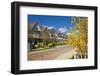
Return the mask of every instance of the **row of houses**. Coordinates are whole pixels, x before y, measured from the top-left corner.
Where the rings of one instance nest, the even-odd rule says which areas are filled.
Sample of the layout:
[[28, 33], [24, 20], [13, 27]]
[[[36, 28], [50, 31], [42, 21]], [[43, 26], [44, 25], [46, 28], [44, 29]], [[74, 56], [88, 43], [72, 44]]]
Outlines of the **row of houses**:
[[28, 23], [28, 50], [32, 49], [32, 45], [36, 45], [36, 44], [45, 42], [46, 46], [48, 43], [55, 43], [59, 42], [60, 43], [64, 43], [66, 39], [66, 35], [61, 33], [54, 29], [48, 29], [48, 27], [43, 27], [45, 26], [40, 25], [36, 22], [32, 22], [34, 23]]

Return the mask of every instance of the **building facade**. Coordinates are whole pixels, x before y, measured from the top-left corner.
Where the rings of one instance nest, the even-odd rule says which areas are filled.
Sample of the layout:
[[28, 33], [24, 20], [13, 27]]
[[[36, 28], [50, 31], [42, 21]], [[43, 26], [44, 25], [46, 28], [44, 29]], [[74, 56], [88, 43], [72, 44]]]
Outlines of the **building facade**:
[[43, 45], [48, 45], [50, 43], [64, 43], [66, 40], [66, 35], [63, 34], [54, 29], [48, 29], [48, 27], [46, 27], [42, 26], [35, 22], [31, 23], [29, 23], [28, 26], [28, 48], [29, 52], [30, 50], [35, 48], [35, 44], [36, 45], [40, 43]]

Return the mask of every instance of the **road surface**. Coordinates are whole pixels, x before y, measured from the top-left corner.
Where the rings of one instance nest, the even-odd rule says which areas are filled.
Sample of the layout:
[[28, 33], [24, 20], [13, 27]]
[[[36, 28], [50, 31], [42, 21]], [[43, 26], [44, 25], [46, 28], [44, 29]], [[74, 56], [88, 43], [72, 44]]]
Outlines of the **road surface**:
[[28, 58], [29, 62], [31, 60], [49, 60], [62, 59], [67, 59], [72, 56], [73, 50], [75, 48], [70, 46], [64, 45], [60, 46], [58, 46], [54, 48], [44, 50], [38, 51], [36, 51], [28, 52]]

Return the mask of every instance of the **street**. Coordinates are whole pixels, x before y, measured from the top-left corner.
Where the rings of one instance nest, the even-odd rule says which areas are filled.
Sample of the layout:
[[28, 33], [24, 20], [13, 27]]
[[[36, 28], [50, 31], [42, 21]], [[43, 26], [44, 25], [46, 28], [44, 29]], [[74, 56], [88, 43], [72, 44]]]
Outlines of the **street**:
[[70, 46], [64, 45], [61, 46], [57, 46], [57, 47], [44, 50], [38, 51], [34, 51], [28, 52], [28, 59], [29, 61], [34, 60], [55, 60], [58, 59], [56, 60], [63, 59], [67, 59], [71, 57], [72, 57], [74, 50], [73, 49], [75, 48]]

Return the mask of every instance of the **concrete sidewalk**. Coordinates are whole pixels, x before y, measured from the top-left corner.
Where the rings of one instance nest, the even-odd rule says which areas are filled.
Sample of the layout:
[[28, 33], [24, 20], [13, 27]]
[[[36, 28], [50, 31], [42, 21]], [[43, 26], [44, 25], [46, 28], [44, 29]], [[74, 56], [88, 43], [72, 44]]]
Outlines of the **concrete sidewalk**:
[[75, 51], [75, 48], [73, 48], [73, 49], [59, 56], [55, 58], [55, 60], [59, 60], [68, 59], [72, 57]]

